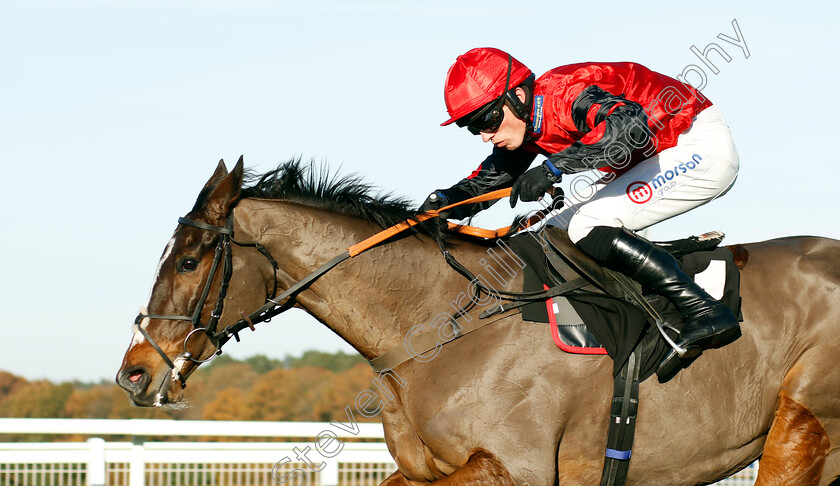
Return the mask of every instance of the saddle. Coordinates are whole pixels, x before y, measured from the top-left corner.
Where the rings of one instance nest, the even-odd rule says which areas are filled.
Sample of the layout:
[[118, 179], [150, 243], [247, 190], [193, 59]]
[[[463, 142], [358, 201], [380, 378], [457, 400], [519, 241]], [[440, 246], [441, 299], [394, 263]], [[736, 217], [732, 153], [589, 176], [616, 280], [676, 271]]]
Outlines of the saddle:
[[[523, 319], [534, 322], [551, 323], [555, 342], [563, 351], [582, 354], [609, 354], [614, 360], [614, 376], [618, 374], [634, 349], [638, 351], [641, 381], [651, 376], [669, 347], [657, 324], [680, 322], [681, 316], [666, 299], [647, 291], [639, 284], [623, 274], [604, 268], [575, 246], [568, 237], [566, 231], [555, 227], [545, 227], [541, 231], [517, 235], [510, 240], [510, 246], [526, 264], [523, 291], [531, 291], [547, 289], [583, 277], [589, 284], [562, 297], [555, 297], [544, 303], [534, 303], [522, 308]], [[740, 310], [739, 281], [738, 270], [729, 251], [718, 247], [724, 236], [719, 231], [658, 244], [671, 252], [680, 263], [683, 271], [700, 282], [699, 276], [712, 270], [718, 275], [711, 281], [717, 288], [708, 292], [728, 305], [738, 315]]]

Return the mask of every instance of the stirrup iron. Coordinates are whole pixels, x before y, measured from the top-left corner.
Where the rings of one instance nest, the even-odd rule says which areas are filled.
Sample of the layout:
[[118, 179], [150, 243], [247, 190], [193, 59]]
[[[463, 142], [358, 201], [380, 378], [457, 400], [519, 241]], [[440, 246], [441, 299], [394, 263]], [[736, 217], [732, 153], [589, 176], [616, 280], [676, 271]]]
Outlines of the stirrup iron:
[[675, 329], [669, 324], [665, 323], [660, 319], [655, 319], [655, 323], [660, 333], [668, 344], [677, 354], [680, 358], [684, 358], [689, 352], [689, 350], [679, 345], [671, 339], [671, 337], [666, 333], [665, 328], [666, 325], [676, 332], [680, 332]]

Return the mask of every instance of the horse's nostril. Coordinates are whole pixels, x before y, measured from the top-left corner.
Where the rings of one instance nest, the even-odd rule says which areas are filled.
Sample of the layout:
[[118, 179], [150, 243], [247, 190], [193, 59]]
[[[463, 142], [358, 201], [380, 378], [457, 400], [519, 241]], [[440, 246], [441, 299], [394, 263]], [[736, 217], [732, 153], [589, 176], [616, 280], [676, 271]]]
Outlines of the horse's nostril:
[[132, 393], [135, 393], [146, 388], [150, 378], [149, 375], [142, 367], [133, 367], [119, 373], [118, 372], [117, 381], [118, 385]]
[[136, 384], [142, 377], [144, 373], [142, 370], [135, 370], [135, 371], [130, 374], [129, 374], [128, 378], [129, 380], [132, 384]]

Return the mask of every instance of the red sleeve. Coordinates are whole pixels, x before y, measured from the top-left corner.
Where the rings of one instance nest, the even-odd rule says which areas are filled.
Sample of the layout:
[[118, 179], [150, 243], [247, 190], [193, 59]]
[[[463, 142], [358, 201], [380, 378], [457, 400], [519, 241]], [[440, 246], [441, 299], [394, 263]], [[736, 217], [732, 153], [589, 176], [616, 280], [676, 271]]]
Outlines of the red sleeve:
[[[606, 124], [606, 120], [602, 121], [596, 125], [595, 117], [597, 112], [601, 108], [601, 104], [593, 104], [588, 111], [586, 119], [587, 124], [591, 130], [579, 140], [581, 143], [589, 145], [596, 143], [601, 140], [605, 132]], [[623, 103], [617, 103], [610, 108], [606, 116], [610, 116], [617, 107], [625, 105]]]
[[478, 176], [480, 173], [482, 169], [483, 163], [482, 163], [468, 176], [466, 178], [467, 180], [472, 179]]

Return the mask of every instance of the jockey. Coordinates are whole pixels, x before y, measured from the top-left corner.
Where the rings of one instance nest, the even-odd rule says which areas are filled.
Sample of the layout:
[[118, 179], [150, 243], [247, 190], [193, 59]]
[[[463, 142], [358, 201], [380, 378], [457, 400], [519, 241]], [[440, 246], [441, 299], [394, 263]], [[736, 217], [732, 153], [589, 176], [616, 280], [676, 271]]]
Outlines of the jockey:
[[[449, 188], [433, 192], [419, 209], [435, 209], [491, 191], [512, 186], [510, 202], [539, 200], [564, 175], [595, 169], [603, 176], [588, 188], [588, 195], [562, 209], [548, 224], [566, 228], [573, 243], [603, 266], [627, 275], [672, 302], [683, 316], [683, 325], [669, 329], [676, 344], [688, 350], [682, 357], [697, 357], [703, 346], [721, 346], [741, 336], [737, 317], [685, 275], [669, 252], [636, 235], [637, 231], [707, 203], [729, 191], [738, 174], [739, 160], [732, 138], [721, 112], [703, 94], [679, 81], [631, 62], [574, 64], [556, 68], [537, 78], [526, 66], [499, 49], [477, 48], [459, 56], [448, 72], [443, 93], [450, 118], [441, 125], [457, 124], [494, 145], [492, 152], [472, 174]], [[680, 357], [673, 348], [659, 365], [658, 374], [671, 374], [681, 366]], [[445, 216], [463, 220], [493, 203], [456, 207]], [[541, 164], [529, 169], [538, 154], [548, 157]]]

